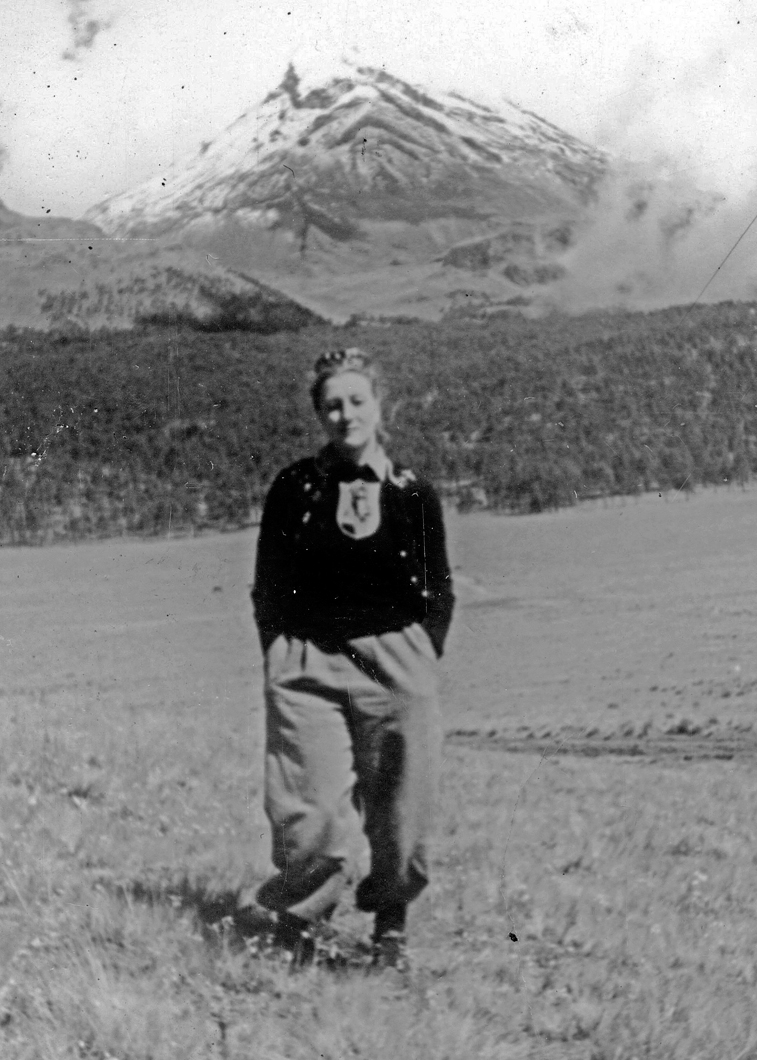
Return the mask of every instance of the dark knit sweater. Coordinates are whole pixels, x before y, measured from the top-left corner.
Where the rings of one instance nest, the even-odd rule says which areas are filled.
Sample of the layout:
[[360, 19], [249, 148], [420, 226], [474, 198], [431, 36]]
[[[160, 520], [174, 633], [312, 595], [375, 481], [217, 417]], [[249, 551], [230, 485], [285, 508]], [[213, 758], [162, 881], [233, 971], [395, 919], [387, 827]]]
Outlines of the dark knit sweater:
[[349, 475], [349, 469], [335, 461], [328, 448], [316, 456], [302, 460], [283, 470], [273, 483], [265, 503], [258, 544], [255, 580], [252, 596], [255, 616], [264, 649], [281, 633], [298, 636], [335, 649], [351, 638], [397, 630], [417, 621], [425, 627], [438, 655], [442, 652], [454, 605], [441, 505], [432, 485], [407, 470], [396, 471], [381, 484], [379, 496], [381, 519], [378, 530], [369, 537], [353, 541], [338, 529], [336, 517], [340, 481]]

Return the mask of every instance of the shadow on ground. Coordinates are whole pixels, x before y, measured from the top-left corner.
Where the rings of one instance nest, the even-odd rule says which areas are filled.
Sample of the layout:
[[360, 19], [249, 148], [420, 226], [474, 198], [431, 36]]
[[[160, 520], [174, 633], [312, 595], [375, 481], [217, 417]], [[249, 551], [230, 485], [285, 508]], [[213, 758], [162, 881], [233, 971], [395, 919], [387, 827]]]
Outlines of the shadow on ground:
[[[196, 917], [206, 943], [213, 947], [220, 944], [260, 956], [286, 955], [276, 941], [277, 916], [253, 903], [246, 904], [245, 892], [229, 890], [219, 892], [184, 879], [170, 886], [150, 884], [138, 880], [108, 888], [121, 900], [168, 907], [179, 912], [188, 912]], [[373, 954], [372, 946], [365, 940], [340, 931], [328, 922], [321, 922], [316, 933], [314, 964], [334, 971], [369, 968]]]

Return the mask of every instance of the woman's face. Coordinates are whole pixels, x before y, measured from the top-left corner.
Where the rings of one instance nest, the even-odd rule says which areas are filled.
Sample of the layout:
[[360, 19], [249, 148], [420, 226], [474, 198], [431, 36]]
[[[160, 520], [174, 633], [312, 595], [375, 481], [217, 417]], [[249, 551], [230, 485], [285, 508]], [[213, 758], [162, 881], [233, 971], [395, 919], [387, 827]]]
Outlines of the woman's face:
[[380, 403], [373, 391], [371, 380], [358, 372], [348, 371], [326, 379], [321, 388], [319, 405], [317, 411], [321, 423], [330, 441], [351, 456], [356, 456], [376, 442], [381, 416]]

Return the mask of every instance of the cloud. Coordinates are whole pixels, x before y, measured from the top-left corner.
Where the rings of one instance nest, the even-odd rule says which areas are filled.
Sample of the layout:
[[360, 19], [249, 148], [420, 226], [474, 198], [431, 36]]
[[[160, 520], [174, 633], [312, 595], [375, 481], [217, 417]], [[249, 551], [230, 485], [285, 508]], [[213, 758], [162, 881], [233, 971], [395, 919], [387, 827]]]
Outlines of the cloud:
[[618, 165], [600, 190], [599, 200], [584, 228], [576, 234], [576, 246], [561, 260], [567, 269], [565, 277], [550, 292], [549, 301], [571, 312], [609, 306], [649, 310], [672, 304], [757, 298], [757, 226], [751, 228], [757, 215], [757, 194], [744, 199], [698, 188], [688, 177], [659, 166], [656, 172], [646, 165], [643, 175], [637, 167]]
[[752, 73], [757, 16], [741, 10], [739, 0], [723, 0], [690, 18], [679, 17], [674, 25], [663, 4], [658, 23], [653, 24], [656, 38], [630, 48], [626, 54], [620, 90], [601, 107], [596, 139], [617, 157], [650, 163], [673, 174], [685, 174], [694, 185], [723, 192], [731, 201], [750, 197], [757, 173], [754, 128], [757, 91]]
[[605, 98], [595, 140], [611, 154], [611, 168], [587, 223], [577, 235], [576, 244], [563, 260], [568, 273], [554, 290], [559, 306], [573, 311], [609, 305], [648, 310], [670, 304], [757, 297], [757, 184], [757, 151], [754, 134], [757, 88], [751, 73], [757, 19], [734, 0], [723, 0], [714, 7], [673, 23], [665, 8], [658, 5], [654, 36], [629, 48], [616, 90]]
[[66, 60], [73, 61], [80, 57], [82, 52], [91, 50], [94, 46], [97, 36], [112, 25], [112, 20], [90, 17], [91, 9], [91, 0], [67, 0], [69, 7], [68, 22], [72, 31], [72, 46], [65, 50], [62, 57]]
[[[0, 143], [0, 174], [2, 172], [8, 159], [8, 151], [4, 144]], [[0, 100], [0, 112], [3, 108], [3, 103]]]

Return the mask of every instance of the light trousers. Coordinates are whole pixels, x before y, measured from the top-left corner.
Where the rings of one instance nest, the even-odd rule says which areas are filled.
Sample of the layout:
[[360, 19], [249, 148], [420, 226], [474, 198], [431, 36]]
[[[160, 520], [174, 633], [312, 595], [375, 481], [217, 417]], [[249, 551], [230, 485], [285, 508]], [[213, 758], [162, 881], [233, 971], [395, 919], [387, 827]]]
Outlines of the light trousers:
[[268, 649], [265, 662], [266, 721], [265, 808], [274, 832], [272, 858], [277, 874], [261, 886], [257, 899], [263, 906], [314, 921], [332, 911], [343, 889], [355, 881], [366, 837], [370, 851], [370, 871], [358, 884], [355, 903], [366, 912], [413, 900], [428, 883], [428, 843], [437, 784], [441, 738], [434, 649], [424, 629], [417, 623], [402, 630], [350, 640], [341, 651], [323, 651], [310, 641], [280, 635]]

